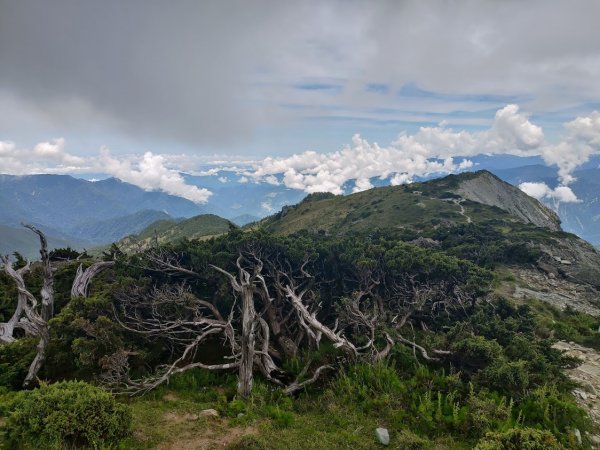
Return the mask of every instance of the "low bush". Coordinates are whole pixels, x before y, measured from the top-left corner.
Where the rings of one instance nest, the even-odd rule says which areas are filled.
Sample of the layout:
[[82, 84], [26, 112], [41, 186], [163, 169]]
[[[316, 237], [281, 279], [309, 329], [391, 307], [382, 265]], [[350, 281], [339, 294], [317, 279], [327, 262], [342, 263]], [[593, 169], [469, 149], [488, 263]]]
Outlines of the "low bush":
[[563, 448], [558, 442], [551, 432], [528, 428], [521, 429], [512, 429], [502, 433], [489, 433], [476, 445], [475, 450], [559, 450]]
[[116, 446], [120, 440], [129, 435], [131, 424], [131, 414], [127, 406], [117, 402], [110, 393], [102, 389], [83, 382], [68, 381], [43, 386], [31, 391], [22, 391], [15, 395], [8, 406], [7, 428], [8, 432], [8, 441], [12, 448], [25, 449], [104, 448]]

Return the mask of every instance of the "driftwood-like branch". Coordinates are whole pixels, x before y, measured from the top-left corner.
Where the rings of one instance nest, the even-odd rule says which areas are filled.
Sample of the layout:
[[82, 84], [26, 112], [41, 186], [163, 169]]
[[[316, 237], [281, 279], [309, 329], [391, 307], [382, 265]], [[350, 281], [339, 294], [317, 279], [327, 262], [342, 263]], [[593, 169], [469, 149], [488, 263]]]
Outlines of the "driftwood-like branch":
[[79, 265], [72, 285], [71, 294], [71, 298], [82, 297], [87, 297], [90, 283], [95, 276], [107, 268], [114, 266], [115, 262], [113, 261], [98, 261], [93, 264], [84, 270], [82, 264]]
[[33, 225], [27, 224], [21, 224], [26, 228], [38, 235], [40, 243], [40, 253], [43, 272], [43, 284], [40, 292], [41, 300], [41, 317], [46, 322], [51, 319], [54, 313], [54, 281], [53, 272], [48, 254], [47, 241], [45, 234]]
[[[439, 358], [435, 358], [430, 356], [425, 348], [417, 344], [413, 341], [411, 341], [401, 336], [398, 336], [397, 339], [401, 342], [411, 346], [414, 350], [418, 350], [421, 354], [423, 358], [429, 361], [439, 361]], [[436, 354], [444, 356], [445, 355], [450, 355], [452, 352], [441, 350], [433, 350], [432, 352]]]
[[[21, 321], [25, 312], [25, 306], [27, 302], [27, 296], [22, 292], [18, 290], [17, 305], [13, 314], [9, 320], [5, 323], [0, 323], [0, 344], [15, 342], [14, 333], [15, 329], [20, 327], [24, 329], [27, 334], [31, 334], [31, 328]], [[12, 278], [16, 278], [22, 280], [26, 274], [30, 272], [31, 265], [29, 261], [26, 262], [26, 265], [15, 271], [15, 275], [11, 274], [12, 268], [10, 264], [8, 256], [3, 256], [1, 259], [4, 271]]]
[[320, 376], [324, 371], [334, 369], [333, 365], [323, 365], [316, 369], [312, 377], [301, 382], [299, 381], [306, 373], [310, 365], [310, 361], [304, 368], [294, 382], [289, 385], [284, 389], [284, 394], [291, 395], [298, 391], [302, 390], [307, 386], [316, 382]]
[[26, 388], [34, 383], [40, 370], [46, 360], [46, 349], [50, 341], [48, 322], [53, 315], [54, 299], [54, 280], [47, 247], [47, 239], [43, 232], [32, 225], [22, 224], [39, 236], [40, 250], [43, 281], [40, 294], [41, 302], [39, 306], [36, 297], [27, 289], [24, 278], [30, 270], [30, 265], [28, 261], [25, 266], [17, 270], [13, 269], [9, 262], [8, 257], [3, 257], [2, 261], [6, 274], [15, 282], [18, 292], [17, 305], [11, 319], [7, 322], [0, 325], [0, 341], [6, 343], [14, 341], [14, 329], [19, 328], [24, 330], [26, 334], [31, 335], [39, 339], [36, 349], [36, 355], [29, 368], [23, 384]]
[[307, 332], [315, 334], [317, 332], [323, 335], [334, 344], [334, 347], [339, 348], [354, 357], [358, 356], [358, 351], [355, 345], [346, 338], [342, 336], [341, 332], [336, 333], [330, 328], [318, 320], [315, 314], [311, 314], [306, 306], [302, 301], [305, 292], [296, 293], [290, 285], [286, 285], [284, 289], [293, 306], [297, 312], [299, 318]]

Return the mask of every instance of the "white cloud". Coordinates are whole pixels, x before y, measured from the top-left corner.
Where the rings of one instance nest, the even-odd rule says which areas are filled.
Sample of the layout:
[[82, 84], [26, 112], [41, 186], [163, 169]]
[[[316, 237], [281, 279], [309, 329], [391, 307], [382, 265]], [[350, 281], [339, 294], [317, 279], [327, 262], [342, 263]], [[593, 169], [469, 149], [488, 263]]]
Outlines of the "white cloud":
[[34, 155], [49, 160], [54, 160], [63, 164], [71, 166], [80, 166], [86, 161], [81, 157], [70, 154], [65, 151], [65, 138], [59, 138], [49, 142], [44, 142], [36, 144], [33, 150]]
[[101, 151], [100, 160], [105, 172], [118, 178], [147, 190], [160, 190], [170, 194], [182, 197], [197, 203], [205, 203], [212, 194], [209, 190], [195, 186], [186, 184], [184, 179], [178, 171], [166, 167], [163, 155], [155, 155], [147, 151], [134, 167], [129, 160], [118, 160], [112, 157], [108, 149], [104, 148]]
[[373, 185], [368, 178], [360, 178], [355, 181], [355, 185], [353, 189], [353, 193], [364, 191], [370, 189], [374, 187]]
[[[354, 192], [371, 189], [371, 178], [389, 179], [392, 185], [407, 183], [422, 175], [455, 173], [474, 166], [469, 158], [480, 154], [527, 156], [541, 156], [547, 164], [556, 166], [561, 187], [565, 187], [574, 180], [573, 172], [593, 155], [600, 154], [600, 111], [564, 123], [564, 134], [556, 144], [547, 142], [542, 128], [530, 121], [529, 116], [516, 105], [510, 104], [497, 111], [489, 128], [474, 132], [452, 129], [445, 123], [432, 127], [422, 127], [414, 134], [403, 133], [391, 144], [382, 147], [355, 134], [350, 144], [335, 152], [321, 153], [311, 150], [279, 158], [270, 157], [258, 162], [243, 161], [241, 166], [222, 166], [239, 176], [238, 182], [264, 182], [310, 193], [323, 192], [342, 194], [347, 183], [354, 180]], [[212, 193], [208, 190], [187, 184], [180, 172], [215, 176], [220, 171], [215, 167], [206, 170], [206, 161], [196, 155], [166, 155], [147, 153], [142, 156], [114, 157], [104, 148], [99, 155], [83, 158], [66, 152], [64, 139], [60, 138], [53, 141], [40, 143], [30, 149], [24, 149], [9, 141], [0, 141], [0, 165], [2, 172], [15, 174], [36, 173], [106, 173], [148, 190], [159, 190], [200, 203], [206, 202]], [[532, 193], [561, 202], [577, 201], [565, 188], [537, 193], [541, 187], [527, 186]], [[224, 177], [219, 177], [220, 182], [230, 181]]]
[[570, 187], [566, 186], [559, 186], [554, 189], [550, 188], [546, 183], [540, 182], [524, 182], [519, 185], [519, 188], [528, 195], [539, 200], [551, 200], [555, 202], [555, 204], [564, 203], [579, 203], [580, 201]]
[[519, 106], [511, 104], [497, 111], [495, 117], [493, 126], [489, 133], [490, 137], [495, 135], [499, 138], [496, 143], [500, 149], [517, 149], [524, 150], [537, 148], [543, 144], [544, 140], [544, 134], [540, 127], [533, 124], [528, 120], [527, 116], [519, 112]]
[[263, 201], [265, 202], [261, 202], [261, 208], [265, 210], [265, 211], [269, 213], [273, 213], [275, 210], [271, 202], [269, 201]]
[[212, 193], [206, 189], [187, 184], [179, 171], [168, 166], [166, 159], [163, 155], [154, 155], [148, 151], [141, 157], [125, 158], [117, 159], [111, 156], [110, 151], [106, 148], [101, 148], [99, 156], [84, 158], [70, 154], [65, 149], [65, 141], [62, 137], [52, 141], [39, 143], [32, 148], [18, 148], [14, 143], [6, 141], [0, 141], [0, 172], [8, 174], [20, 175], [38, 173], [82, 173], [97, 172], [113, 176], [147, 190], [156, 190], [182, 197], [197, 203], [205, 203]]
[[578, 117], [565, 125], [575, 139], [587, 142], [591, 145], [596, 146], [600, 146], [600, 112], [594, 110], [588, 117]]
[[0, 141], [0, 157], [7, 155], [10, 155], [15, 150], [16, 146], [14, 142], [6, 141]]
[[[510, 104], [498, 110], [489, 129], [477, 132], [456, 131], [442, 123], [436, 127], [422, 127], [414, 134], [401, 133], [391, 145], [384, 147], [368, 142], [357, 134], [352, 137], [352, 145], [332, 153], [320, 153], [309, 151], [282, 158], [267, 158], [243, 174], [256, 180], [267, 180], [278, 174], [283, 175], [283, 183], [286, 187], [303, 190], [309, 193], [322, 191], [342, 194], [344, 184], [351, 180], [355, 180], [354, 192], [372, 188], [371, 177], [390, 178], [393, 185], [410, 182], [416, 177], [436, 173], [443, 174], [456, 172], [472, 167], [472, 162], [467, 158], [481, 154], [525, 156], [542, 156], [546, 163], [558, 166], [558, 176], [562, 184], [566, 185], [573, 181], [572, 172], [600, 150], [600, 113], [593, 112], [589, 117], [581, 117], [565, 124], [566, 134], [558, 144], [550, 144], [546, 142], [542, 128], [532, 123], [527, 114], [521, 112], [518, 105]], [[560, 201], [569, 201], [567, 196]]]

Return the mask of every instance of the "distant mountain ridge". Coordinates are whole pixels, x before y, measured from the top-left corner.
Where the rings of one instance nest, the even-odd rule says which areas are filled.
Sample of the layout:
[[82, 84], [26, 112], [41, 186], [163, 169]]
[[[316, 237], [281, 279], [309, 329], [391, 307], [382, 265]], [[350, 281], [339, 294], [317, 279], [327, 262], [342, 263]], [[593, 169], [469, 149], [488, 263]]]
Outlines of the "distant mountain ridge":
[[[199, 205], [185, 199], [160, 192], [150, 192], [113, 178], [93, 182], [64, 175], [32, 175], [22, 176], [0, 175], [0, 225], [5, 226], [0, 233], [0, 248], [8, 248], [37, 256], [36, 244], [25, 245], [25, 240], [14, 236], [23, 236], [20, 222], [32, 223], [46, 232], [53, 242], [80, 248], [87, 248], [116, 241], [126, 236], [139, 233], [157, 220], [171, 221], [211, 213], [227, 218], [237, 225], [244, 226], [299, 202], [307, 195], [303, 191], [286, 188], [282, 183], [245, 180], [238, 172], [218, 171], [206, 176], [186, 176], [186, 182], [209, 188], [213, 193], [208, 204]], [[534, 223], [545, 226], [556, 222], [555, 211], [559, 214], [564, 229], [575, 233], [600, 247], [600, 170], [591, 165], [587, 169], [574, 172], [577, 179], [571, 186], [582, 202], [556, 204], [546, 198], [543, 203], [553, 211], [539, 210]], [[492, 170], [500, 178], [514, 185], [527, 181], [544, 182], [554, 188], [557, 184], [555, 169], [541, 164]], [[494, 204], [491, 198], [497, 191], [490, 177], [489, 183], [471, 187], [465, 183], [463, 192], [454, 192], [467, 201]], [[503, 204], [513, 204], [517, 209], [524, 208], [524, 215], [531, 215], [538, 207], [528, 199], [516, 204], [510, 200], [513, 196], [523, 199], [517, 187], [499, 191], [507, 193], [504, 199], [497, 198], [495, 205], [501, 208]], [[436, 206], [441, 214], [455, 215], [460, 211], [452, 202]], [[415, 210], [412, 202], [406, 210], [412, 214], [423, 213], [432, 220], [436, 208]], [[390, 180], [372, 179], [375, 186], [389, 186]], [[359, 212], [348, 208], [347, 213], [352, 217], [369, 212]], [[353, 189], [351, 183], [344, 187], [347, 193]], [[322, 220], [327, 221], [330, 214], [324, 211]], [[20, 244], [11, 247], [12, 240]], [[512, 214], [518, 216], [518, 211], [513, 209]], [[421, 204], [428, 204], [422, 198]]]
[[228, 232], [233, 227], [237, 226], [228, 220], [212, 214], [205, 214], [182, 220], [160, 220], [153, 223], [137, 234], [128, 236], [117, 242], [118, 247], [123, 251], [127, 253], [133, 252], [147, 248], [155, 243], [164, 244], [178, 241], [184, 239], [204, 239], [220, 235]]
[[[21, 236], [21, 222], [33, 223], [48, 234], [51, 242], [57, 242], [61, 246], [69, 245], [80, 248], [111, 242], [130, 234], [138, 232], [156, 220], [177, 217], [190, 217], [207, 212], [207, 208], [185, 199], [160, 192], [148, 192], [138, 187], [113, 178], [95, 182], [88, 181], [65, 175], [30, 175], [22, 176], [0, 175], [0, 225], [6, 227], [0, 235], [0, 241], [5, 242], [2, 247], [9, 247], [28, 256], [37, 245], [34, 238], [31, 245], [26, 244], [26, 240], [19, 239], [15, 241], [13, 236]], [[12, 240], [18, 245], [9, 245]]]

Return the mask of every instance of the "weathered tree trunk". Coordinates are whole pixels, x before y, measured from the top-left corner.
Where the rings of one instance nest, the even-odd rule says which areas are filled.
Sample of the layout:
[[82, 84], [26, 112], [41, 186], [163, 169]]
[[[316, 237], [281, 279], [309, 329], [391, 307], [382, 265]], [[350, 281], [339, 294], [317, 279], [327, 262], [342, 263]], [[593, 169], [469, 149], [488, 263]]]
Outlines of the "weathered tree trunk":
[[298, 350], [296, 343], [288, 336], [283, 333], [281, 322], [277, 316], [275, 305], [271, 304], [267, 307], [265, 315], [272, 331], [274, 337], [278, 345], [283, 352], [284, 356], [288, 358], [292, 358], [296, 357]]
[[243, 398], [249, 397], [251, 393], [253, 384], [253, 371], [255, 351], [255, 333], [256, 313], [254, 305], [254, 289], [252, 284], [244, 284], [242, 287], [242, 326], [241, 355], [239, 369], [238, 395]]
[[43, 232], [31, 225], [27, 224], [22, 225], [38, 235], [40, 242], [40, 252], [43, 271], [43, 285], [40, 293], [42, 305], [41, 306], [41, 316], [44, 321], [47, 322], [53, 317], [54, 285], [54, 278], [47, 248], [47, 239]]
[[50, 340], [47, 324], [38, 330], [39, 341], [36, 348], [36, 355], [29, 368], [28, 373], [24, 381], [23, 386], [26, 388], [30, 387], [36, 382], [38, 374], [46, 359], [46, 349]]
[[72, 285], [71, 294], [71, 298], [82, 297], [87, 297], [90, 283], [95, 276], [106, 268], [114, 266], [114, 261], [100, 261], [93, 264], [84, 270], [82, 264], [80, 264], [77, 270], [75, 278]]
[[[15, 340], [14, 335], [14, 330], [19, 327], [19, 322], [24, 313], [27, 300], [27, 296], [20, 291], [19, 290], [18, 295], [17, 305], [13, 314], [7, 323], [0, 323], [0, 344], [13, 342]], [[30, 264], [28, 261], [25, 266], [15, 271], [17, 277], [23, 278], [30, 270]], [[8, 257], [2, 257], [5, 272], [12, 278], [15, 278], [9, 273], [13, 270], [10, 264]]]

